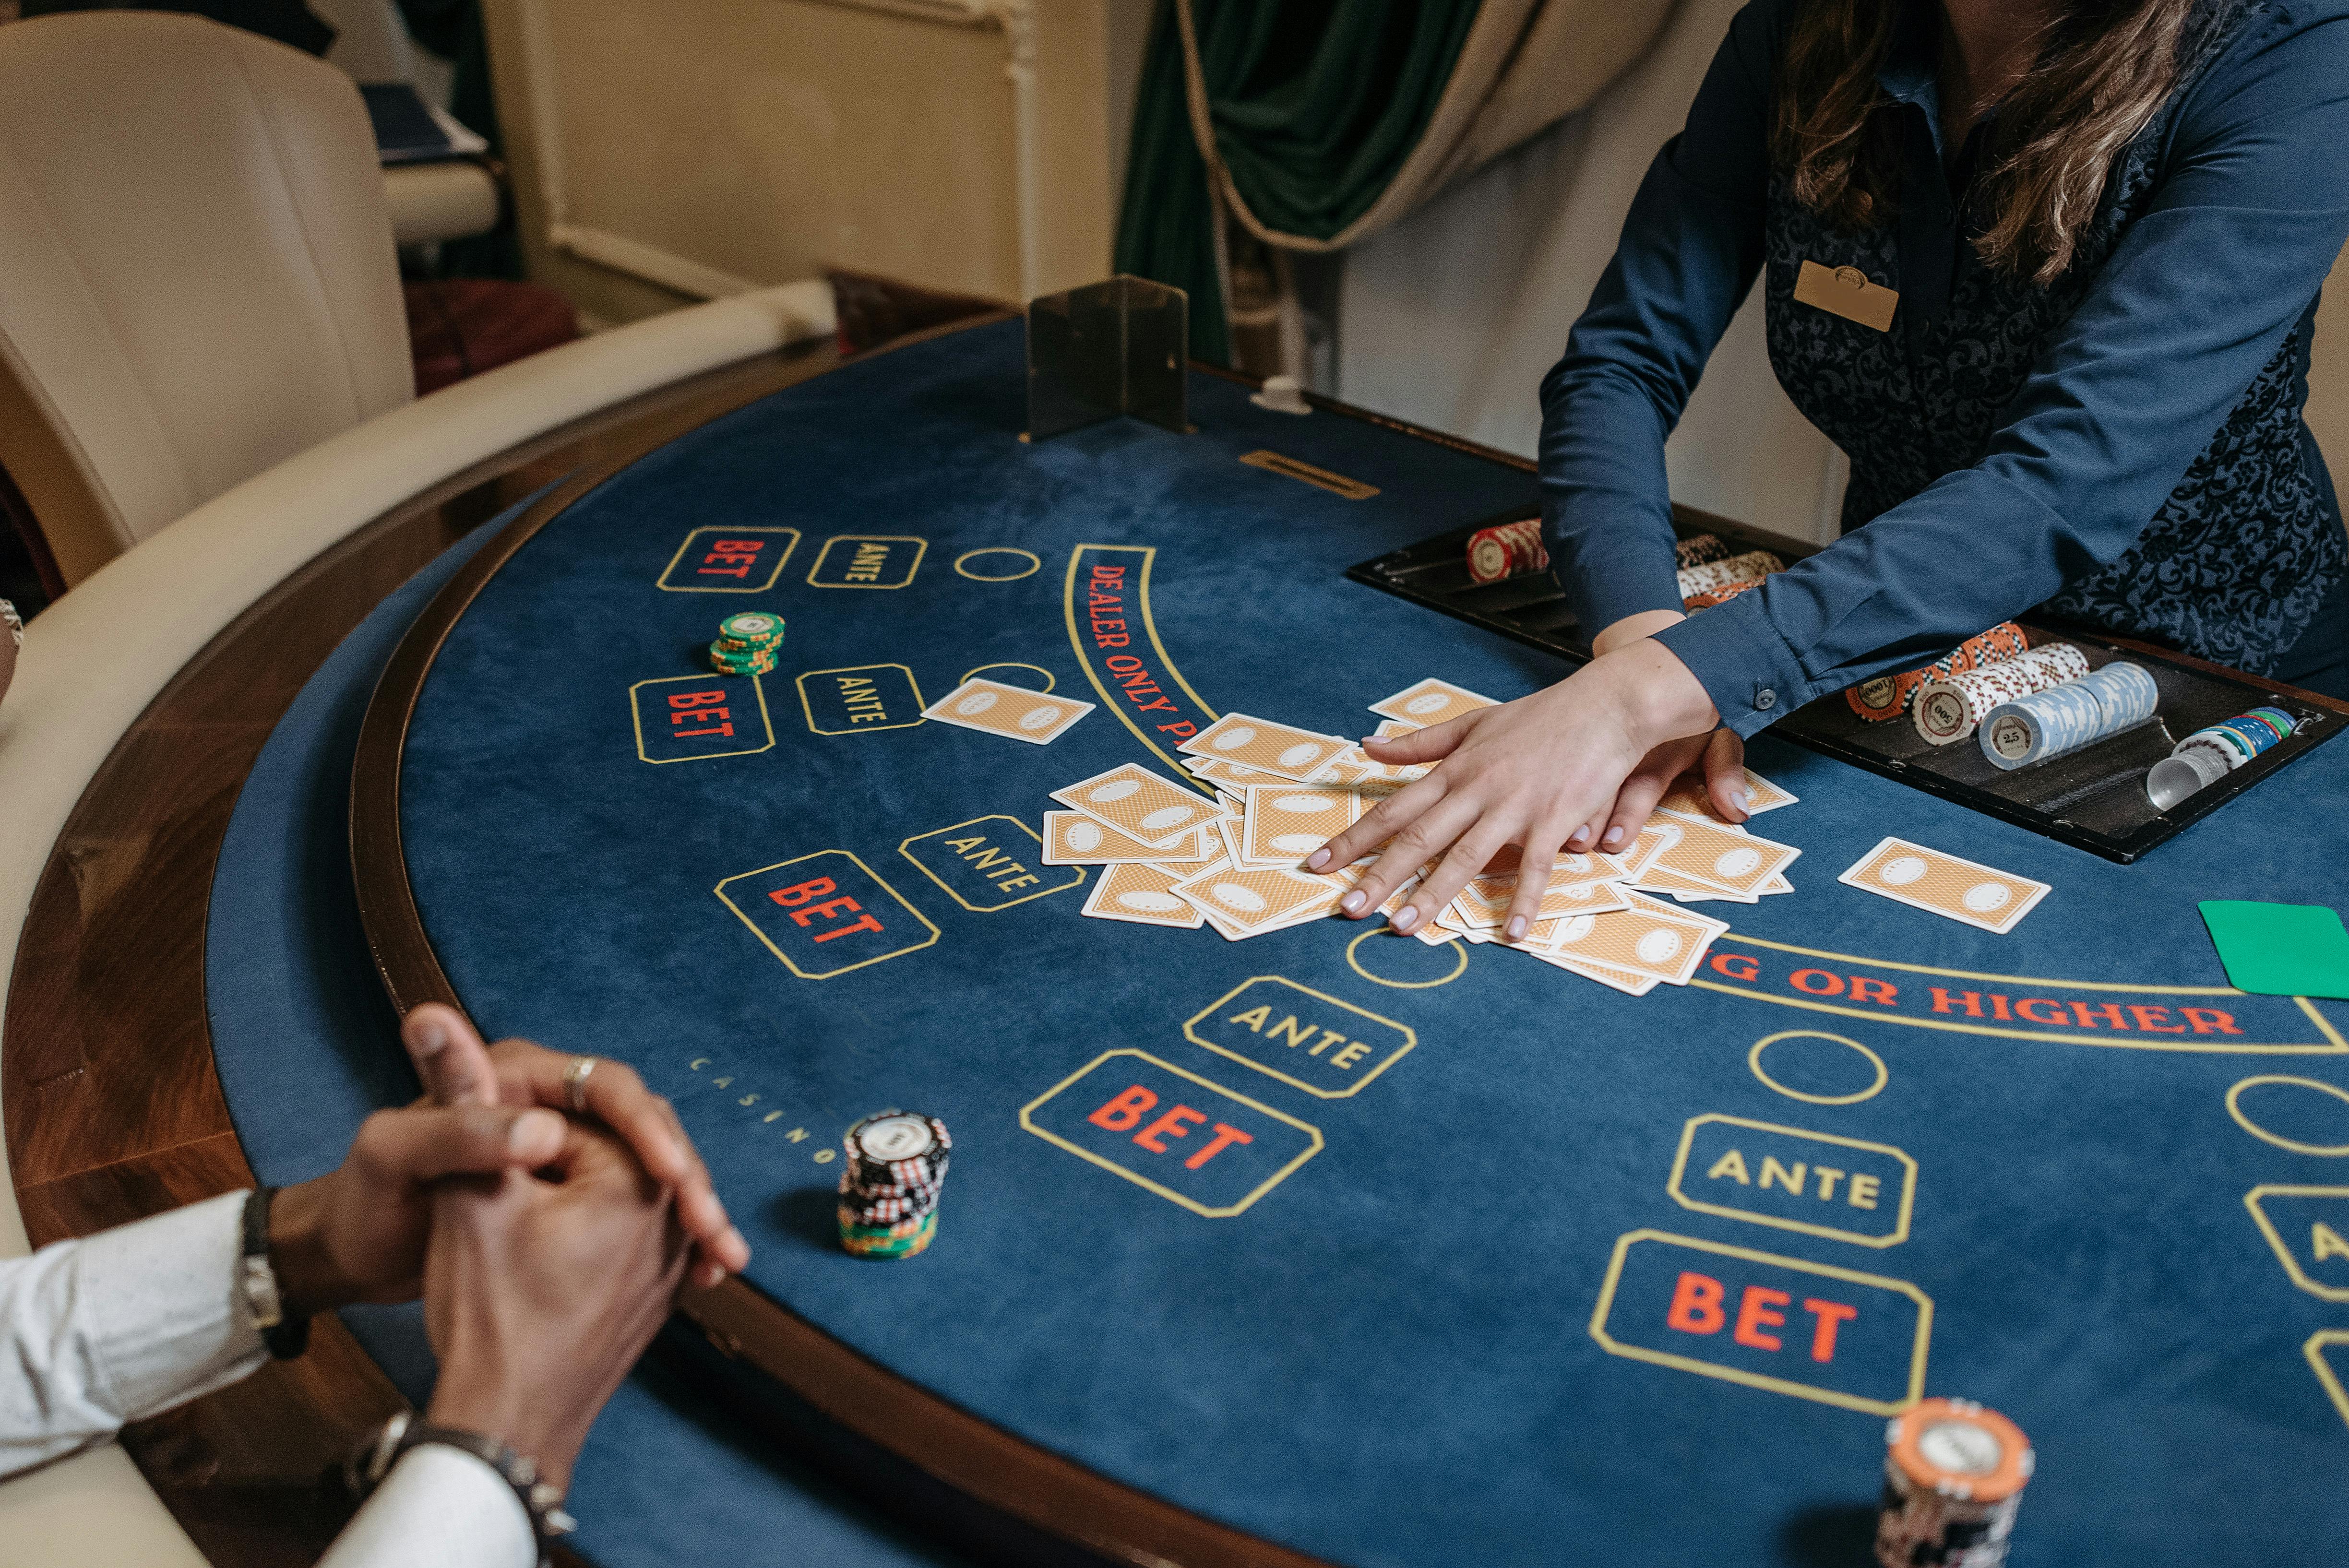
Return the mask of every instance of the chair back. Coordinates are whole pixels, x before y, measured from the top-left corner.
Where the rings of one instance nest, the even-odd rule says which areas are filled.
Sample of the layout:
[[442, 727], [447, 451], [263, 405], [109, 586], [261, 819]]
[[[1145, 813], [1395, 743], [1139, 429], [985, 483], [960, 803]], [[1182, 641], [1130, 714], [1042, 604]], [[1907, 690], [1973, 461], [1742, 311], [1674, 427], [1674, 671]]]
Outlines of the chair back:
[[0, 26], [0, 461], [25, 494], [67, 584], [246, 478], [413, 397], [412, 372], [389, 218], [370, 123], [350, 77], [271, 40], [187, 15], [92, 11]]

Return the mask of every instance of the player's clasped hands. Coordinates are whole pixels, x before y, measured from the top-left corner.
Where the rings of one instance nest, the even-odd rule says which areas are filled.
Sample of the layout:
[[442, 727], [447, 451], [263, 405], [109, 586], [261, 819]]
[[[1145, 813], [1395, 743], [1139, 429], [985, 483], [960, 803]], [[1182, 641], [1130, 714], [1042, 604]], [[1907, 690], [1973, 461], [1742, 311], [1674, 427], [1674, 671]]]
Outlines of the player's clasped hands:
[[1340, 903], [1343, 913], [1360, 919], [1427, 866], [1427, 876], [1391, 921], [1406, 934], [1441, 910], [1502, 851], [1514, 844], [1522, 851], [1517, 890], [1504, 929], [1511, 941], [1530, 930], [1557, 854], [1616, 851], [1629, 845], [1673, 780], [1702, 764], [1712, 802], [1733, 823], [1746, 820], [1742, 741], [1718, 725], [1718, 715], [1700, 683], [1674, 655], [1643, 634], [1610, 646], [1602, 636], [1599, 656], [1564, 681], [1525, 697], [1390, 739], [1366, 738], [1365, 752], [1383, 764], [1438, 763], [1431, 773], [1398, 791], [1307, 860], [1311, 871], [1342, 867], [1384, 847], [1374, 865]]

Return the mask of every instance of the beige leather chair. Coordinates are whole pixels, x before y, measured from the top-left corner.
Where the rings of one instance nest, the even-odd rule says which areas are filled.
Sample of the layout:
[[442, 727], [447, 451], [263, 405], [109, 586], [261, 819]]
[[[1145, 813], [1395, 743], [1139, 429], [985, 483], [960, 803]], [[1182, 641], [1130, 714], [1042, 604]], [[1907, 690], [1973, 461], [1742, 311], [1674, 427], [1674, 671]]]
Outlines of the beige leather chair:
[[388, 212], [369, 121], [350, 77], [316, 59], [255, 36], [182, 15], [100, 12], [47, 17], [0, 27], [0, 457], [38, 516], [66, 582], [78, 583], [112, 557], [259, 471], [412, 398], [411, 366]]

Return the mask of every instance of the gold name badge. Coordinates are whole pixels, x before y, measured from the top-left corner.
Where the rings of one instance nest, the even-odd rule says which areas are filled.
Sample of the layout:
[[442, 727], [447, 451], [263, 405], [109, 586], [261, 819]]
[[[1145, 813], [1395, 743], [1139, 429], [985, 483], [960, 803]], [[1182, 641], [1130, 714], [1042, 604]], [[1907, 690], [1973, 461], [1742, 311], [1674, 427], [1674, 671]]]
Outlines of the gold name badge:
[[1889, 330], [1899, 298], [1899, 292], [1872, 283], [1858, 268], [1847, 265], [1832, 269], [1806, 259], [1801, 263], [1793, 299], [1883, 332]]

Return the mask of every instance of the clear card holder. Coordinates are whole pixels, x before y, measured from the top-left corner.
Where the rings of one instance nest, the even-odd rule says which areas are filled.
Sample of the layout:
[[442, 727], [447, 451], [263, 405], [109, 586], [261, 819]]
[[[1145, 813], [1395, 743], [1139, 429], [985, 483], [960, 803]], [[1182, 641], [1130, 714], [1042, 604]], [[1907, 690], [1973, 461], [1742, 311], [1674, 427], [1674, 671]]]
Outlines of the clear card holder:
[[1121, 416], [1130, 416], [1179, 433], [1189, 432], [1186, 392], [1187, 295], [1178, 289], [1126, 274], [1038, 299], [1027, 310], [1028, 439], [1040, 440]]

